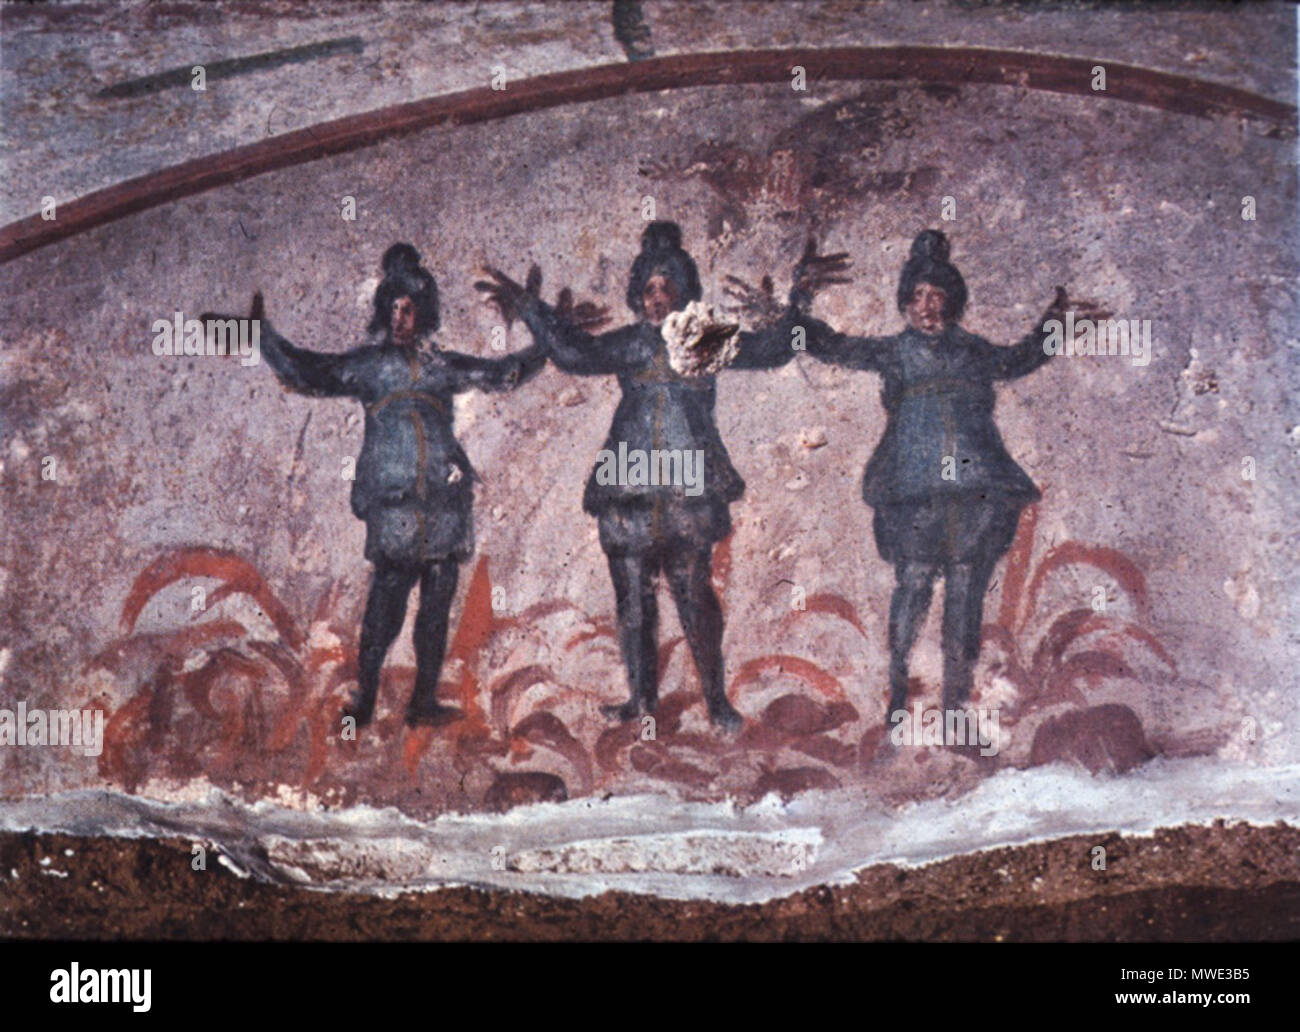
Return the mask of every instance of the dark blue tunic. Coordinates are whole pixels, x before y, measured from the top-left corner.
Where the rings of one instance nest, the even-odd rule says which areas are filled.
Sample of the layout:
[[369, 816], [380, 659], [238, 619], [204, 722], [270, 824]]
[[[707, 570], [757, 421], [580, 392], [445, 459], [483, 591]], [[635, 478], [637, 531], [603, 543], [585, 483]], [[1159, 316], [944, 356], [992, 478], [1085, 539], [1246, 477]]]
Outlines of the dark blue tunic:
[[838, 333], [821, 321], [805, 317], [809, 353], [821, 361], [879, 373], [883, 378], [882, 401], [888, 417], [885, 432], [866, 466], [862, 484], [862, 499], [876, 509], [876, 539], [883, 558], [934, 561], [963, 561], [991, 552], [999, 554], [1010, 544], [1019, 508], [1041, 497], [1038, 488], [1008, 454], [993, 419], [995, 400], [993, 383], [1029, 374], [1049, 359], [1042, 345], [1047, 333], [1041, 326], [1012, 347], [999, 347], [951, 323], [935, 338], [910, 328], [888, 337], [855, 337]]
[[[629, 452], [696, 451], [703, 452], [703, 492], [691, 496], [682, 485], [601, 483], [599, 460], [586, 481], [583, 510], [599, 517], [602, 546], [611, 555], [679, 544], [698, 548], [730, 534], [729, 504], [742, 496], [745, 486], [720, 437], [715, 421], [716, 381], [715, 376], [684, 377], [672, 369], [660, 328], [644, 320], [601, 335], [591, 335], [558, 318], [546, 304], [532, 299], [522, 314], [526, 323], [560, 369], [580, 375], [616, 375], [623, 393], [602, 449], [618, 455], [621, 444]], [[752, 369], [780, 367], [793, 357], [790, 328], [793, 312], [767, 332], [740, 334], [740, 354], [729, 368]]]
[[415, 564], [448, 557], [467, 558], [473, 551], [472, 497], [476, 474], [453, 432], [454, 394], [471, 389], [498, 391], [511, 389], [537, 373], [545, 365], [545, 351], [536, 344], [501, 360], [488, 360], [448, 351], [398, 348], [387, 340], [335, 355], [295, 348], [262, 320], [262, 353], [285, 387], [312, 396], [351, 396], [365, 405], [364, 440], [351, 493], [352, 512], [367, 523], [366, 558], [376, 563]]

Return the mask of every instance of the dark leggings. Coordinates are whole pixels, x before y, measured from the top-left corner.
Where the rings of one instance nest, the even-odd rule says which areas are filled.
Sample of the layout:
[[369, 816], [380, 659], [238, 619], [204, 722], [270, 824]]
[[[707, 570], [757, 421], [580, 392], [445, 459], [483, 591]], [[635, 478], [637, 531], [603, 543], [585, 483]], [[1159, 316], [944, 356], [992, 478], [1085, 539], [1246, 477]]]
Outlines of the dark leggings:
[[420, 598], [413, 639], [417, 662], [415, 685], [408, 712], [417, 713], [436, 708], [435, 695], [445, 653], [449, 614], [458, 581], [459, 565], [456, 559], [439, 559], [416, 565], [376, 564], [362, 626], [360, 645], [358, 708], [367, 713], [373, 708], [379, 685], [380, 673], [386, 654], [399, 633], [405, 617], [409, 593], [416, 582], [420, 582]]
[[723, 613], [711, 583], [712, 544], [701, 547], [607, 556], [616, 597], [621, 646], [629, 680], [632, 704], [639, 702], [643, 711], [653, 710], [658, 698], [657, 642], [658, 616], [655, 580], [660, 569], [665, 573], [711, 712], [731, 709], [726, 699], [722, 651]]
[[889, 620], [890, 676], [891, 693], [889, 715], [906, 705], [909, 656], [929, 608], [935, 578], [942, 572], [945, 582], [945, 598], [942, 635], [944, 666], [943, 702], [946, 709], [963, 706], [972, 688], [974, 667], [980, 653], [983, 602], [997, 557], [970, 562], [941, 564], [904, 560], [896, 564], [896, 585], [891, 602]]

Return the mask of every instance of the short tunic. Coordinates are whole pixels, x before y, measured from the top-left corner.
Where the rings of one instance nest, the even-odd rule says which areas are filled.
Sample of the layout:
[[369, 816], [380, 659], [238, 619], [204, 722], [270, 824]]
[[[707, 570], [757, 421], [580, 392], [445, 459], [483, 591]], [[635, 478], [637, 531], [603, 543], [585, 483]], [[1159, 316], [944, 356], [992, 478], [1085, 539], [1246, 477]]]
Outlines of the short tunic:
[[[636, 554], [654, 550], [700, 549], [726, 537], [731, 531], [728, 506], [744, 494], [745, 482], [732, 464], [715, 424], [716, 378], [711, 375], [685, 378], [670, 366], [666, 346], [659, 328], [646, 320], [600, 335], [590, 335], [559, 318], [550, 307], [533, 298], [522, 312], [525, 322], [559, 369], [581, 375], [616, 375], [623, 393], [601, 452], [608, 453], [702, 452], [702, 480], [693, 494], [682, 484], [607, 483], [601, 469], [608, 466], [599, 456], [584, 489], [583, 509], [598, 518], [601, 546], [608, 555]], [[739, 355], [729, 368], [762, 369], [781, 367], [793, 357], [788, 319], [763, 333], [741, 333]]]
[[728, 536], [732, 532], [728, 506], [715, 498], [685, 499], [665, 495], [658, 498], [609, 503], [597, 516], [600, 543], [604, 552], [611, 556], [642, 554], [651, 551], [676, 553], [701, 550]]
[[954, 492], [919, 501], [877, 505], [874, 510], [873, 533], [879, 555], [888, 562], [963, 563], [981, 560], [994, 561], [1007, 551], [1014, 538], [1023, 501], [1017, 498], [997, 494], [981, 495]]
[[536, 345], [497, 361], [442, 350], [402, 349], [382, 337], [381, 342], [334, 355], [295, 348], [262, 320], [262, 353], [285, 387], [310, 395], [354, 397], [365, 405], [364, 440], [351, 493], [351, 510], [367, 524], [365, 557], [376, 564], [417, 565], [436, 559], [467, 559], [474, 551], [473, 486], [478, 477], [453, 432], [454, 393], [476, 388], [487, 391], [509, 390], [536, 374], [545, 363], [545, 352]]
[[1020, 509], [1041, 496], [1037, 487], [1008, 454], [993, 420], [995, 400], [993, 382], [1029, 374], [1051, 356], [1042, 348], [1046, 332], [1042, 325], [1013, 347], [998, 347], [952, 323], [936, 338], [910, 328], [893, 337], [852, 337], [837, 333], [820, 321], [807, 318], [808, 352], [822, 361], [878, 372], [883, 378], [882, 401], [888, 417], [885, 432], [863, 471], [862, 499], [875, 509], [873, 528], [878, 551], [887, 561], [964, 562], [995, 559], [1006, 551], [1014, 537]]

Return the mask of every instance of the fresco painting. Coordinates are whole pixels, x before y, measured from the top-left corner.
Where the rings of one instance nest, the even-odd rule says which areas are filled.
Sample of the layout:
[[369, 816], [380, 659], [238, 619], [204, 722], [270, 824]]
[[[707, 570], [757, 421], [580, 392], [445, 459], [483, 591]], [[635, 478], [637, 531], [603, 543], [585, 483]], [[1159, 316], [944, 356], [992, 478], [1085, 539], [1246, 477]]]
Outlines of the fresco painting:
[[[1102, 821], [1070, 806], [1063, 783], [1114, 793], [1115, 820], [1137, 826], [1145, 778], [1201, 778], [1210, 810], [1231, 818], [1254, 778], [1292, 769], [1300, 750], [1295, 724], [1296, 292], [1294, 44], [1276, 7], [1194, 19], [1108, 10], [1094, 17], [1170, 31], [1144, 63], [1117, 32], [1065, 44], [1086, 15], [1047, 9], [1021, 23], [932, 3], [936, 29], [884, 8], [879, 24], [840, 5], [701, 5], [696, 46], [665, 4], [507, 5], [550, 42], [473, 21], [468, 6], [412, 12], [436, 47], [468, 25], [500, 46], [504, 70], [429, 77], [405, 100], [361, 68], [384, 53], [394, 12], [358, 14], [358, 41], [208, 78], [205, 92], [153, 81], [66, 118], [68, 147], [114, 125], [149, 140], [134, 111], [242, 97], [260, 75], [290, 102], [313, 61], [340, 62], [355, 96], [318, 82], [320, 108], [231, 125], [203, 154], [159, 140], [155, 157], [50, 164], [62, 215], [40, 219], [36, 184], [6, 195], [3, 397], [4, 589], [0, 773], [5, 805], [61, 804], [78, 792], [178, 806], [204, 799], [338, 820], [372, 806], [432, 828], [447, 818], [552, 822], [580, 805], [644, 808], [646, 834], [710, 805], [716, 825], [868, 811], [897, 830], [917, 808], [1005, 798], [1009, 824], [964, 849]], [[58, 738], [41, 714], [100, 714], [79, 750], [25, 747]], [[9, 44], [36, 56], [62, 29], [7, 9]], [[228, 27], [250, 46], [261, 15], [233, 10], [198, 35]], [[1156, 821], [1193, 821], [1178, 792], [1161, 791]], [[596, 56], [566, 49], [586, 20], [599, 27]], [[1276, 799], [1241, 807], [1291, 821], [1281, 787]], [[1037, 792], [1057, 824], [1031, 827]]]

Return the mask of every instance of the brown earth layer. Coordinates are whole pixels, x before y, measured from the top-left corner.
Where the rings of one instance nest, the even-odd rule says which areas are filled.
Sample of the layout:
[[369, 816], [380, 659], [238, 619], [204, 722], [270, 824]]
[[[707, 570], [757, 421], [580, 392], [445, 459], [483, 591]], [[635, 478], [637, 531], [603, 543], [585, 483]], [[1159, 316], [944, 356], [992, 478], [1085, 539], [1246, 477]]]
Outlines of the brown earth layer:
[[[209, 858], [208, 871], [192, 871], [190, 842], [30, 834], [0, 834], [0, 936], [12, 939], [431, 941], [435, 940], [559, 941], [670, 940], [1171, 941], [1253, 941], [1300, 939], [1300, 829], [1281, 824], [1259, 827], [1219, 824], [1165, 829], [1150, 837], [1090, 835], [969, 854], [914, 869], [880, 864], [859, 872], [855, 886], [818, 886], [783, 899], [755, 905], [670, 901], [618, 892], [576, 901], [520, 892], [456, 888], [384, 899], [242, 880]], [[1106, 849], [1106, 871], [1092, 869], [1093, 849]]]

